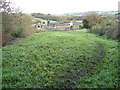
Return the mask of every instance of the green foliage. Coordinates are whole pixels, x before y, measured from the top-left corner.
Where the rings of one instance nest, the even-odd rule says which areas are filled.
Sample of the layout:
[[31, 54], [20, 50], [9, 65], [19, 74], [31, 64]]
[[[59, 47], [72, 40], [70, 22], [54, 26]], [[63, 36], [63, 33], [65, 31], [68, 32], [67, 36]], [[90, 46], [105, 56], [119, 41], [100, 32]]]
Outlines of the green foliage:
[[83, 22], [83, 27], [89, 29], [90, 28], [89, 23], [88, 21], [84, 19]]
[[33, 22], [34, 24], [41, 23], [41, 20], [36, 18], [32, 20], [34, 21]]
[[2, 13], [2, 17], [3, 15], [2, 20], [3, 20], [2, 27], [3, 25], [2, 32], [3, 39], [2, 42], [3, 40], [2, 44], [5, 45], [7, 43], [11, 42], [14, 38], [19, 37], [25, 37], [32, 34], [33, 32], [33, 28], [31, 27], [32, 21], [31, 17], [29, 15], [23, 14], [12, 13], [10, 14], [6, 13]]
[[[100, 87], [98, 88], [113, 87], [111, 88], [117, 87], [117, 79], [118, 81], [117, 73], [117, 69], [118, 67], [116, 66], [118, 58], [117, 51], [117, 42], [116, 42], [112, 40], [105, 40], [98, 37], [97, 37], [93, 34], [86, 33], [85, 29], [81, 30], [62, 32], [47, 32], [37, 33], [29, 37], [28, 37], [21, 42], [17, 42], [16, 44], [9, 46], [4, 47], [3, 50], [3, 57], [2, 55], [3, 62], [2, 77], [2, 82], [3, 88], [64, 88], [68, 87], [69, 83], [77, 77], [80, 76], [83, 78], [79, 82], [77, 78], [77, 82], [76, 87], [82, 88], [86, 87]], [[92, 76], [89, 76], [90, 71], [86, 75], [82, 76], [81, 76], [80, 72], [85, 72], [83, 71], [88, 68], [89, 68], [91, 69]], [[98, 44], [101, 43], [104, 48], [106, 54], [105, 55], [102, 60], [101, 58], [100, 60], [101, 55], [100, 56], [102, 49], [99, 47], [102, 47]], [[100, 66], [95, 66], [95, 64], [99, 59], [101, 63], [97, 64]], [[94, 41], [95, 37], [97, 42]]]
[[118, 22], [112, 21], [111, 24], [112, 25], [106, 26], [106, 29], [104, 29], [105, 33], [105, 36], [108, 38], [114, 39], [118, 39], [118, 38], [120, 35], [120, 33], [118, 31]]
[[33, 30], [31, 26], [32, 22], [32, 20], [30, 16], [22, 13], [19, 9], [16, 9], [13, 7], [11, 5], [12, 2], [5, 0], [4, 0], [1, 2], [2, 18], [2, 44], [3, 46], [7, 44], [11, 44], [13, 40], [19, 37], [25, 37], [32, 34], [33, 32]]
[[91, 32], [92, 33], [93, 33], [97, 34], [101, 36], [102, 35], [104, 35], [105, 31], [103, 31], [104, 26], [102, 25], [104, 24], [99, 25], [101, 24], [97, 24], [97, 25], [92, 27]]
[[112, 39], [117, 39], [120, 35], [120, 33], [118, 33], [118, 22], [115, 18], [115, 16], [110, 16], [106, 19], [104, 20], [99, 16], [96, 14], [90, 14], [86, 16], [83, 20], [83, 27], [90, 29], [89, 30], [89, 32], [97, 34], [101, 36], [103, 35], [105, 38]]
[[89, 14], [86, 16], [85, 17], [83, 20], [83, 24], [84, 28], [88, 28], [89, 29], [98, 24], [102, 23], [103, 21], [103, 20], [99, 15], [95, 14]]
[[105, 22], [101, 24], [99, 24], [95, 26], [94, 26], [91, 28], [91, 32], [99, 35], [104, 35], [105, 38], [112, 39], [117, 39], [119, 37], [118, 28], [118, 22], [114, 21], [110, 21], [112, 20]]

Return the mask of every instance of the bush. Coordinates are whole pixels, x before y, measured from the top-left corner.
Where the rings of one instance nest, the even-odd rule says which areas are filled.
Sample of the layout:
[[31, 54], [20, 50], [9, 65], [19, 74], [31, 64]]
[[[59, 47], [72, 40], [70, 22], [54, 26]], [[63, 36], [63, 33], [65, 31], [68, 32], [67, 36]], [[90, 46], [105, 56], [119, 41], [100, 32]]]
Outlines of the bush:
[[116, 39], [117, 39], [119, 35], [118, 30], [118, 23], [116, 22], [112, 22], [110, 26], [106, 26], [107, 28], [107, 30], [105, 30], [105, 35], [107, 38]]
[[3, 20], [2, 25], [2, 45], [4, 45], [10, 42], [14, 39], [18, 37], [25, 37], [32, 34], [33, 32], [33, 28], [31, 27], [32, 21], [31, 17], [29, 15], [18, 13], [20, 14], [14, 13], [9, 13], [11, 14], [7, 13], [2, 13], [2, 22]]
[[5, 45], [12, 42], [14, 38], [15, 39], [19, 37], [25, 37], [32, 34], [33, 33], [33, 29], [31, 25], [32, 25], [32, 20], [30, 16], [22, 13], [18, 8], [18, 10], [13, 7], [9, 4], [13, 3], [6, 0], [2, 0], [0, 3], [1, 3], [0, 8], [1, 6], [1, 10], [0, 12], [2, 12], [2, 45]]
[[119, 37], [118, 28], [118, 22], [112, 21], [114, 22], [109, 22], [109, 25], [108, 22], [106, 22], [102, 24], [98, 24], [92, 27], [91, 29], [91, 33], [94, 33], [100, 35], [100, 36], [103, 35], [108, 39], [117, 39]]
[[83, 27], [89, 29], [90, 28], [89, 23], [86, 19], [83, 19]]
[[105, 25], [103, 24], [98, 24], [94, 26], [91, 28], [91, 33], [94, 33], [99, 35], [100, 36], [105, 34], [104, 28], [105, 30]]
[[98, 24], [100, 24], [104, 21], [103, 20], [99, 15], [95, 14], [89, 14], [86, 16], [85, 17], [83, 20], [83, 26], [84, 28], [88, 28], [89, 29]]

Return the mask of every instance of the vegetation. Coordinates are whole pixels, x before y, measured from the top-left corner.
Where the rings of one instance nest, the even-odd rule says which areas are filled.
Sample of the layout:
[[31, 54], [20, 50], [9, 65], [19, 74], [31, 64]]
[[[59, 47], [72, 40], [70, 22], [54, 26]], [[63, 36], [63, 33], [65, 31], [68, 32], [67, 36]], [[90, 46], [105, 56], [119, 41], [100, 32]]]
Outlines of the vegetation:
[[106, 38], [111, 39], [109, 38], [114, 39], [118, 39], [118, 38], [120, 34], [118, 32], [118, 22], [114, 21], [113, 21], [109, 24], [106, 22], [102, 24], [94, 26], [93, 28], [92, 26], [91, 32], [97, 34], [101, 36], [102, 35]]
[[2, 10], [3, 8], [2, 15], [2, 44], [3, 46], [7, 44], [9, 44], [14, 40], [19, 37], [25, 37], [32, 34], [33, 32], [33, 30], [31, 26], [32, 22], [32, 20], [30, 16], [22, 13], [18, 10], [19, 11], [17, 11], [11, 7], [10, 8], [10, 3], [12, 2], [7, 2], [6, 0], [2, 2], [2, 7], [3, 5]]
[[36, 18], [42, 19], [45, 20], [55, 21], [63, 23], [67, 23], [71, 21], [80, 21], [84, 18], [81, 16], [68, 15], [58, 16], [57, 16], [49, 14], [36, 13], [32, 13], [31, 15]]
[[[119, 26], [119, 22], [116, 17], [120, 15], [113, 11], [111, 16], [108, 12], [108, 14], [104, 16], [104, 12], [99, 13], [99, 15], [95, 14], [90, 14], [86, 15], [83, 20], [83, 16], [76, 16], [80, 13], [73, 13], [72, 15], [56, 16], [49, 14], [36, 13], [32, 13], [31, 16], [23, 13], [18, 9], [11, 7], [11, 2], [6, 0], [2, 0], [0, 3], [0, 8], [2, 8], [0, 11], [2, 15], [2, 22], [0, 22], [0, 28], [2, 28], [2, 32], [0, 32], [0, 42], [4, 47], [0, 46], [0, 59], [2, 59], [0, 63], [2, 63], [0, 70], [0, 79], [2, 79], [1, 84], [2, 82], [2, 88], [43, 88], [41, 89], [50, 88], [56, 88], [60, 89], [67, 88], [73, 89], [71, 88], [118, 88], [119, 86], [118, 81], [119, 77], [118, 68], [119, 70], [118, 63], [118, 43], [116, 39], [120, 38], [120, 34], [118, 31]], [[68, 24], [71, 20], [74, 24], [71, 28]], [[8, 45], [17, 40], [17, 39], [21, 39], [19, 41], [14, 43], [13, 45]], [[80, 28], [80, 30], [74, 30]], [[81, 29], [85, 27], [87, 29]], [[100, 36], [106, 37], [104, 38], [98, 36]], [[86, 13], [81, 13], [83, 15]], [[81, 24], [83, 21], [83, 25]], [[92, 12], [87, 12], [90, 13]]]
[[[47, 20], [39, 18], [33, 18], [32, 22], [33, 20], [33, 24], [42, 23], [40, 22], [45, 22], [45, 24], [47, 24], [49, 20]], [[54, 21], [50, 20], [50, 23], [56, 23], [58, 21]]]
[[89, 14], [86, 16], [85, 17], [83, 20], [83, 25], [84, 27], [89, 29], [98, 24], [102, 23], [102, 18], [96, 14]]
[[118, 33], [118, 20], [116, 20], [116, 16], [110, 16], [106, 18], [108, 19], [102, 19], [102, 17], [101, 17], [96, 14], [90, 14], [86, 16], [83, 20], [83, 27], [88, 28], [91, 33], [93, 33], [97, 34], [101, 36], [103, 35], [105, 38], [112, 39], [117, 39], [120, 35], [120, 33]]
[[117, 61], [118, 63], [118, 51], [117, 47], [118, 43], [116, 41], [110, 40], [106, 40], [96, 36], [93, 34], [87, 33], [87, 30], [84, 29], [82, 30], [58, 32], [47, 32], [37, 33], [29, 37], [28, 37], [21, 42], [17, 42], [16, 44], [9, 46], [4, 47], [3, 50], [2, 62], [3, 64], [3, 76], [2, 80], [3, 88], [76, 88], [74, 87], [81, 88], [113, 88], [118, 87], [118, 73], [117, 75], [118, 66]]
[[31, 15], [36, 18], [40, 18], [46, 20], [58, 21], [59, 19], [59, 17], [49, 14], [36, 13], [32, 13]]
[[118, 56], [119, 52], [118, 51], [118, 42], [116, 42], [112, 40], [106, 40], [98, 38], [96, 38], [95, 34], [94, 36], [91, 34], [89, 34], [88, 37], [89, 38], [93, 40], [100, 41], [98, 42], [103, 42], [105, 53], [104, 59], [100, 62], [102, 63], [99, 63], [97, 67], [89, 72], [89, 73], [83, 76], [81, 80], [79, 80], [77, 84], [74, 86], [77, 88], [82, 88], [80, 87], [85, 88], [112, 88], [115, 87], [113, 88], [117, 87], [118, 88], [119, 86], [118, 81], [119, 83], [118, 79], [119, 81], [118, 76], [119, 78], [118, 73], [118, 58], [119, 60]]

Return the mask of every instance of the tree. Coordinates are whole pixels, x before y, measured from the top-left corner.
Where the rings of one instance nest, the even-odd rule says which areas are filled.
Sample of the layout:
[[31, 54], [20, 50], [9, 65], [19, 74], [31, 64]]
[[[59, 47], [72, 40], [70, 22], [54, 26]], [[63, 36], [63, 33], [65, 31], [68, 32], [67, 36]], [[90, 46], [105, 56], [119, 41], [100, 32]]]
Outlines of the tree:
[[11, 4], [13, 4], [7, 0], [2, 0], [0, 3], [1, 10], [0, 10], [2, 13], [2, 44], [3, 46], [7, 44], [11, 44], [12, 40], [17, 38], [20, 37], [26, 37], [28, 35], [32, 34], [33, 30], [31, 26], [32, 22], [32, 20], [30, 16], [22, 13], [20, 10], [13, 7], [12, 6]]
[[0, 2], [0, 6], [1, 10], [0, 11], [3, 12], [11, 12], [11, 10], [12, 10], [10, 6], [11, 2], [7, 2], [6, 0], [1, 0]]
[[96, 25], [101, 23], [103, 20], [99, 15], [95, 14], [90, 14], [86, 16], [85, 17], [83, 20], [83, 24], [84, 28], [89, 28], [89, 29]]
[[47, 25], [51, 24], [50, 23], [49, 19], [47, 22]]
[[88, 20], [84, 19], [83, 20], [83, 27], [88, 28], [86, 29], [90, 28]]

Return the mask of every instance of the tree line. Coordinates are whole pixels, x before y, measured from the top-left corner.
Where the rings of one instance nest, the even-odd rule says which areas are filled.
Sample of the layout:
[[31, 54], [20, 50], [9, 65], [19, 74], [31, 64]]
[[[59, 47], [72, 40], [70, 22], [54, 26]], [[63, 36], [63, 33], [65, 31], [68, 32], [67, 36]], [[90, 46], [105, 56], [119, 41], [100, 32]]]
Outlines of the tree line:
[[120, 25], [119, 24], [119, 20], [118, 20], [115, 18], [119, 16], [113, 15], [114, 16], [109, 16], [105, 19], [104, 19], [100, 16], [96, 14], [89, 14], [85, 16], [83, 20], [83, 27], [88, 29], [89, 31], [89, 32], [97, 34], [100, 36], [103, 36], [108, 39], [118, 39], [120, 36], [120, 32], [119, 34], [118, 29]]

